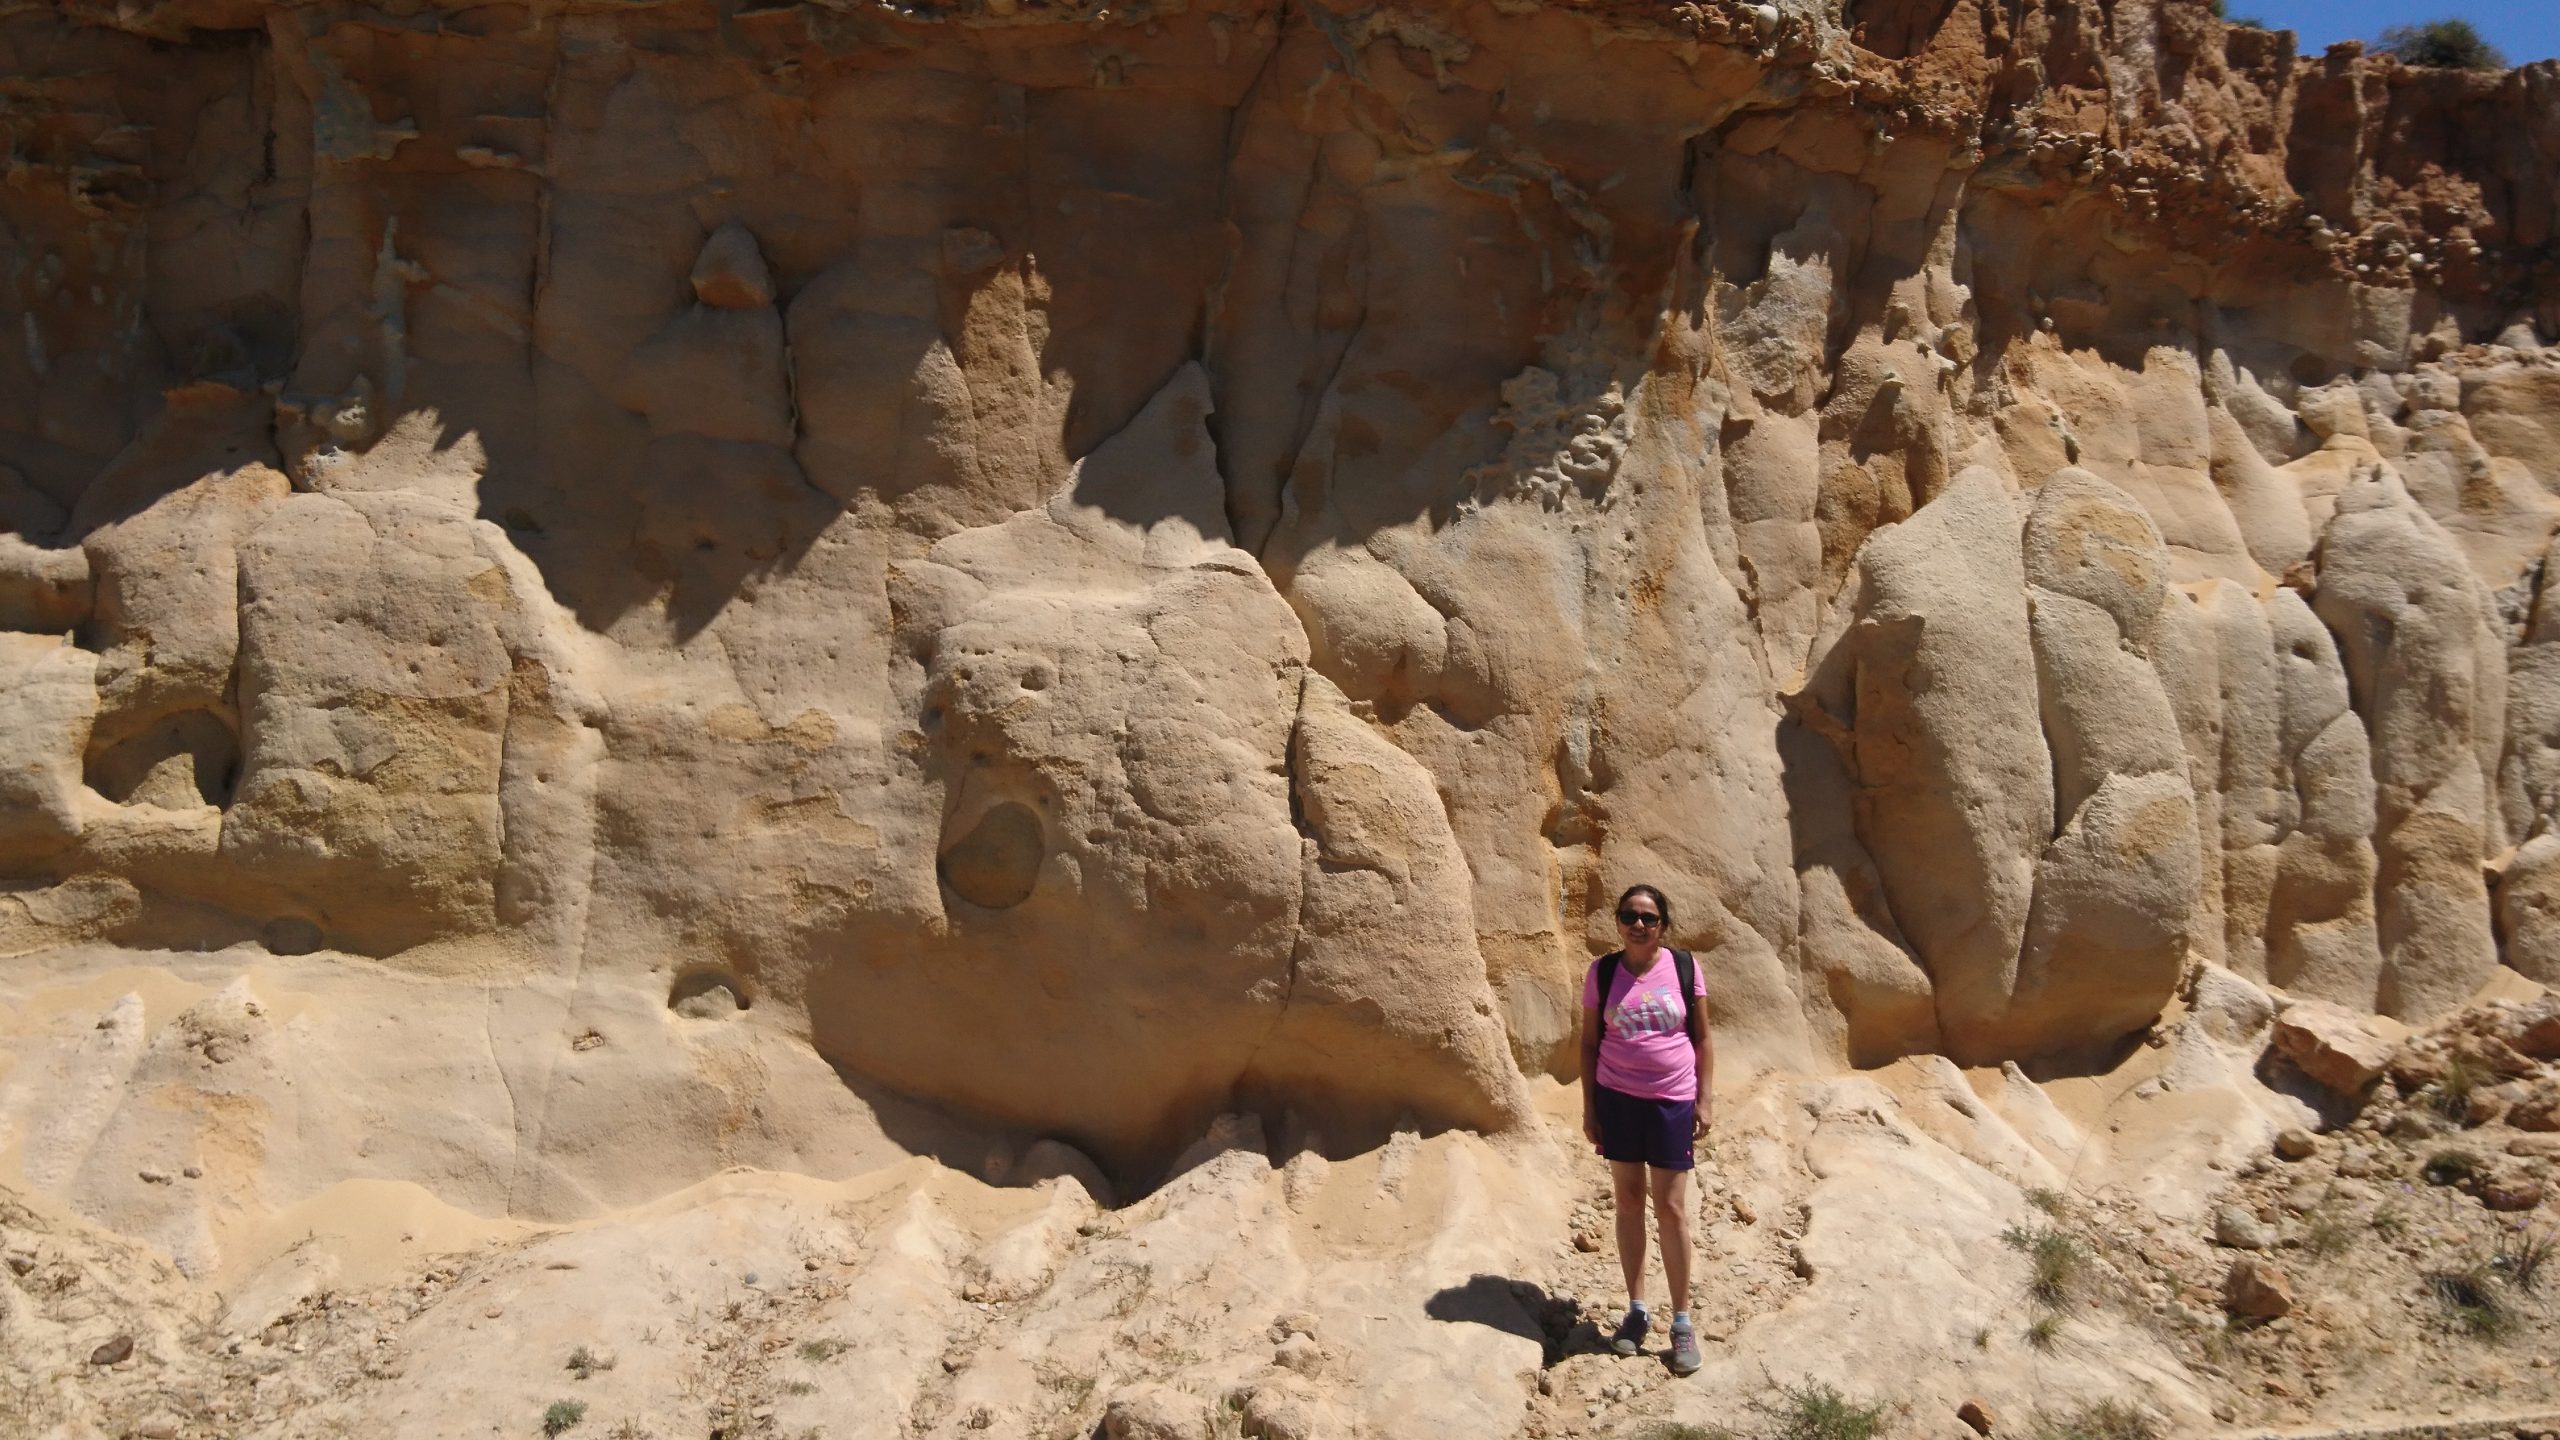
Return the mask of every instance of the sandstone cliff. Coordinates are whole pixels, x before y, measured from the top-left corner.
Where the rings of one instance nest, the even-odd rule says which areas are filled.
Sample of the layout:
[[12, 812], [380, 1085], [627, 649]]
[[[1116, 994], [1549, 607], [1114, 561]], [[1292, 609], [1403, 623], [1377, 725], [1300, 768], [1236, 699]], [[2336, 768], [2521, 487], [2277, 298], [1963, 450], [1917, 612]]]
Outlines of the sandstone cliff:
[[[1247, 1109], [1338, 1141], [1523, 1118], [1523, 1077], [1565, 1065], [1579, 974], [1624, 883], [1659, 882], [1708, 965], [1730, 1054], [1805, 1069], [1939, 1051], [1970, 1065], [2100, 1051], [2153, 1022], [2197, 965], [2413, 1022], [2453, 1011], [2504, 967], [2560, 981], [2560, 628], [2542, 588], [2560, 481], [2560, 64], [2493, 75], [2422, 71], [2224, 23], [2184, 0], [1632, 4], [528, 3], [76, 0], [0, 13], [0, 331], [0, 952], [76, 969], [85, 945], [330, 953], [421, 1033], [513, 1158], [482, 1173], [471, 1137], [385, 1139], [478, 1205], [560, 1215], [647, 1194], [630, 1157], [668, 1143], [676, 1171], [823, 1153], [828, 1101], [776, 1120], [810, 1050], [865, 1090], [1076, 1143], [1143, 1182], [1215, 1112]], [[415, 1082], [349, 1031], [312, 1038], [360, 1083]], [[264, 1055], [254, 1004], [211, 996], [198, 1029]], [[60, 1184], [114, 1126], [49, 1120]], [[803, 1042], [795, 1059], [720, 1037], [743, 1007]]]

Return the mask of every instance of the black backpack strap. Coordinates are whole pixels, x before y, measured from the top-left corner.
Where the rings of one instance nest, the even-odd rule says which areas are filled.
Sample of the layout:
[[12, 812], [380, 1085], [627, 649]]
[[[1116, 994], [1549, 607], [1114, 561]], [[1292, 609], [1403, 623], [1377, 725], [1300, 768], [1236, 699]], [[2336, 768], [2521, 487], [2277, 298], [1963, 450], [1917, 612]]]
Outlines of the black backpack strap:
[[1623, 951], [1614, 951], [1600, 959], [1597, 986], [1598, 1008], [1605, 1017], [1612, 987], [1623, 955]]
[[1672, 952], [1677, 983], [1684, 1006], [1684, 1029], [1694, 1042], [1702, 1039], [1700, 1018], [1696, 1001], [1696, 973], [1694, 957], [1687, 950], [1674, 948]]

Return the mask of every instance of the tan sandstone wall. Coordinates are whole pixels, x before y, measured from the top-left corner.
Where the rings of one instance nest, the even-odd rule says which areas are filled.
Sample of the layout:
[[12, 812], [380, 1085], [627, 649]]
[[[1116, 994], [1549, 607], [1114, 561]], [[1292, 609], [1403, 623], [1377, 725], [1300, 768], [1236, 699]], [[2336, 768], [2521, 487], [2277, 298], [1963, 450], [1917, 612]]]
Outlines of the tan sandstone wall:
[[1499, 1127], [1524, 1113], [1522, 1074], [1567, 1067], [1579, 974], [1624, 883], [1663, 884], [1716, 986], [1725, 1043], [1747, 1063], [1814, 1066], [1941, 1050], [1968, 1064], [2092, 1050], [2148, 1025], [2198, 962], [2413, 1021], [2449, 1011], [2502, 965], [2560, 982], [2560, 645], [2542, 585], [2560, 485], [2560, 68], [2430, 73], [2226, 25], [2182, 0], [1791, 4], [798, 4], [83, 0], [0, 15], [0, 628], [0, 954], [81, 943], [323, 950], [458, 984], [636, 987], [778, 1011], [847, 1074], [1143, 1167], [1239, 1106], [1350, 1138], [1404, 1122]]

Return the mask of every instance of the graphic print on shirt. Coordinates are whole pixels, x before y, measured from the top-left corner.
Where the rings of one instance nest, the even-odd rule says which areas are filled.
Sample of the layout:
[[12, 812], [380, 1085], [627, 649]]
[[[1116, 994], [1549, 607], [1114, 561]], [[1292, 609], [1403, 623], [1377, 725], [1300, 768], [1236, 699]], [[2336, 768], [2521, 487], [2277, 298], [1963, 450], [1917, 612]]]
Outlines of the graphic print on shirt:
[[1606, 1017], [1612, 1033], [1621, 1038], [1686, 1031], [1685, 1017], [1681, 1010], [1672, 1005], [1670, 992], [1655, 990], [1636, 995], [1632, 994]]

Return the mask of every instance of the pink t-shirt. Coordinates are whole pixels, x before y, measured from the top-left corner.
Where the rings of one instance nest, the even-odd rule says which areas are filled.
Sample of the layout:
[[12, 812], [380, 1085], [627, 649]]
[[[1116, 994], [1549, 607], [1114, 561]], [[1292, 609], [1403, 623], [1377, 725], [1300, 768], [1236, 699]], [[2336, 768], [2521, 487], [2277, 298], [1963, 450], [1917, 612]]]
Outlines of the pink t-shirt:
[[[1597, 1068], [1598, 1083], [1624, 1094], [1651, 1099], [1687, 1101], [1697, 1096], [1696, 1054], [1685, 1029], [1685, 1009], [1678, 994], [1676, 961], [1666, 947], [1640, 975], [1621, 958], [1606, 1007], [1598, 994], [1599, 961], [1587, 969], [1583, 991], [1583, 1008], [1601, 1010], [1604, 1027]], [[1693, 958], [1695, 994], [1701, 1004], [1707, 996], [1704, 967]]]

